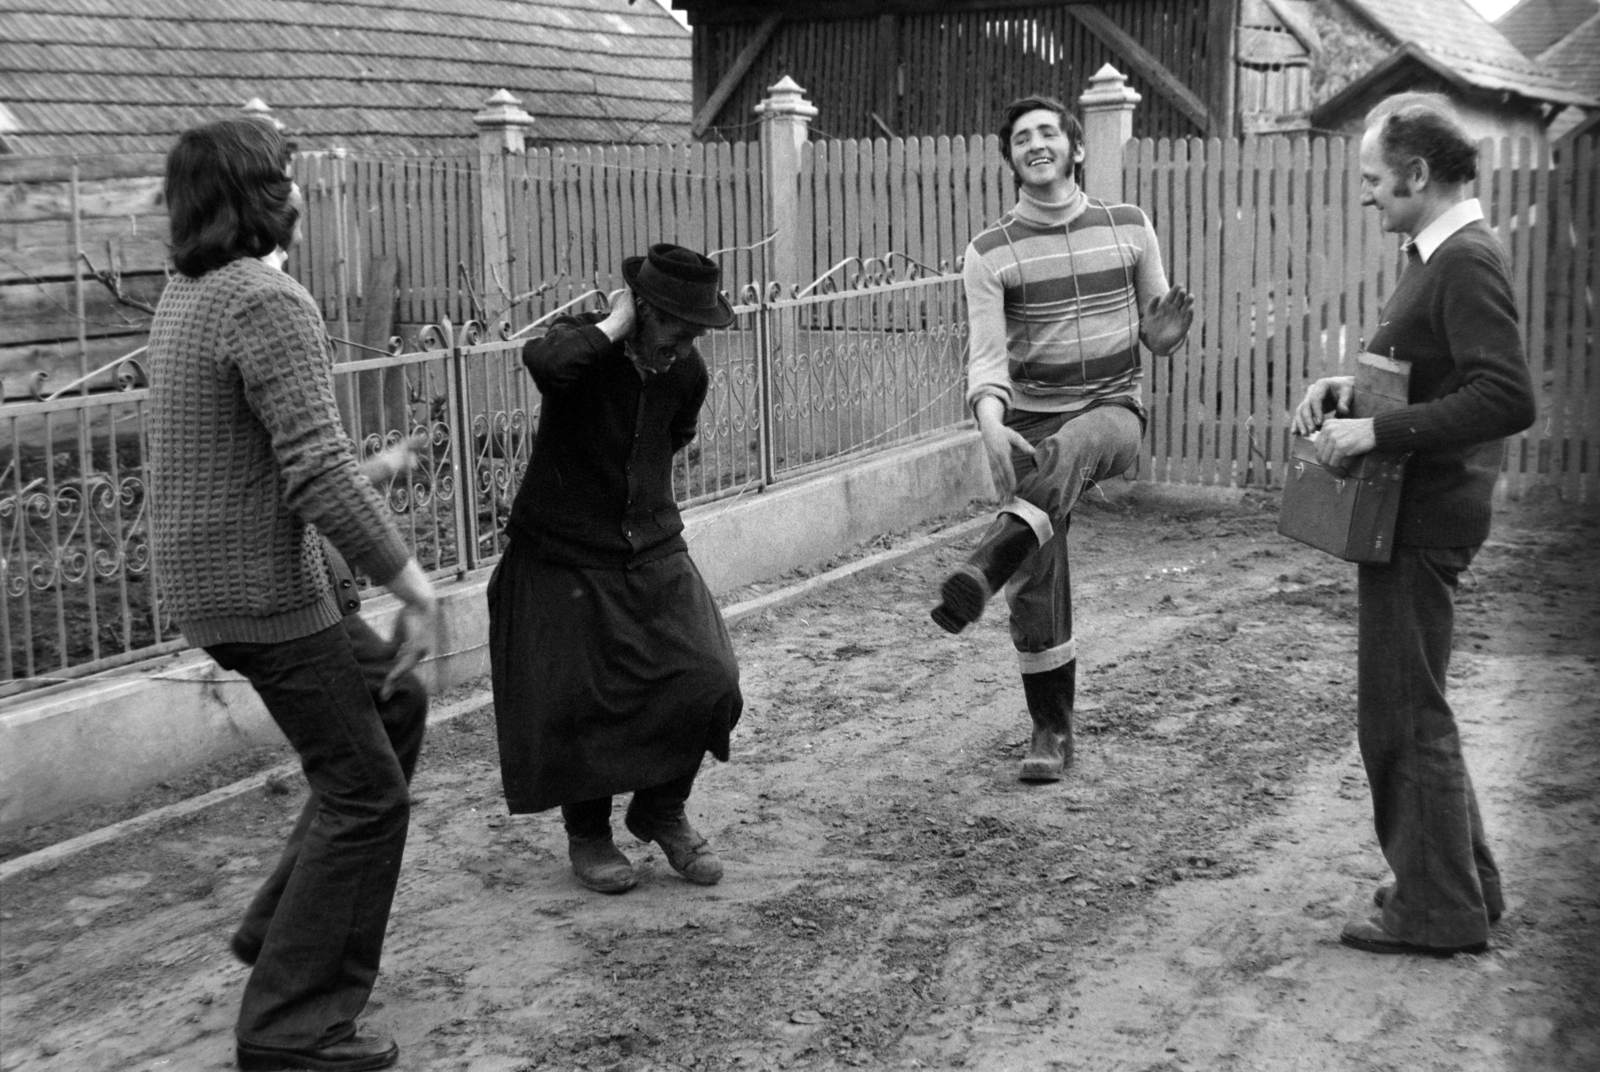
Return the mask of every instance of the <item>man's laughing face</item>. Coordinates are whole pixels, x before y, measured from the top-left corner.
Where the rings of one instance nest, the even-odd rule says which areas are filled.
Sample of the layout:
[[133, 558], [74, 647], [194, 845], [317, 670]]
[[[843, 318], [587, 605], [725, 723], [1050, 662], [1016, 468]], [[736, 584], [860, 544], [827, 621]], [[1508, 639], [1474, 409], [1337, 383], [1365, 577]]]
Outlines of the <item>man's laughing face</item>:
[[1071, 176], [1074, 164], [1082, 159], [1082, 146], [1075, 146], [1062, 128], [1060, 115], [1049, 109], [1040, 108], [1021, 114], [1012, 126], [1009, 149], [1012, 166], [1022, 185], [1038, 189], [1054, 187]]

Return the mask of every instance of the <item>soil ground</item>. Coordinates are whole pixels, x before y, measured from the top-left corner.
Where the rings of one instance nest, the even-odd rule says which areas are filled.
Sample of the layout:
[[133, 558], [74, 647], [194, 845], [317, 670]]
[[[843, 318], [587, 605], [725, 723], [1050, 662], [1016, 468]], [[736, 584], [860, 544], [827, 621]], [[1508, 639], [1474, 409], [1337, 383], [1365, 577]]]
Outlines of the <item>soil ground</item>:
[[[729, 764], [704, 769], [690, 811], [727, 863], [721, 886], [692, 887], [617, 826], [643, 881], [622, 897], [590, 894], [570, 876], [557, 815], [507, 817], [499, 790], [492, 716], [487, 708], [436, 726], [424, 751], [406, 863], [370, 1015], [398, 1036], [402, 1069], [475, 1072], [803, 1069], [1400, 1070], [1600, 1070], [1600, 866], [1594, 846], [1600, 831], [1600, 525], [1593, 516], [1520, 508], [1503, 516], [1460, 591], [1451, 691], [1488, 828], [1507, 879], [1509, 907], [1487, 954], [1442, 960], [1368, 955], [1339, 946], [1336, 934], [1386, 876], [1354, 741], [1354, 568], [1277, 536], [1271, 504], [1250, 499], [1237, 508], [1085, 503], [1073, 525], [1080, 666], [1077, 760], [1065, 782], [1037, 787], [1015, 780], [1028, 727], [1001, 606], [957, 638], [928, 621], [930, 594], [975, 536], [821, 589], [734, 628], [748, 703]], [[232, 1023], [246, 972], [225, 951], [229, 929], [272, 860], [303, 798], [298, 780], [272, 779], [263, 787], [157, 829], [130, 834], [0, 884], [0, 1069], [10, 1072], [231, 1068]]]

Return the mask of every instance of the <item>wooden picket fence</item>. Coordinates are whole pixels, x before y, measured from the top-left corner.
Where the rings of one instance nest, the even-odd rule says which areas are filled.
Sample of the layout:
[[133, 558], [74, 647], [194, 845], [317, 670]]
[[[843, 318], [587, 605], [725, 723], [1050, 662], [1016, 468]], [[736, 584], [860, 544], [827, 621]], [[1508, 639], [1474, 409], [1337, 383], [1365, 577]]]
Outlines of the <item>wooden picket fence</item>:
[[[399, 267], [398, 334], [446, 319], [527, 322], [588, 291], [621, 286], [621, 261], [660, 240], [716, 252], [736, 301], [765, 290], [773, 245], [790, 242], [794, 277], [776, 281], [790, 294], [834, 270], [823, 289], [956, 266], [970, 237], [1012, 206], [1015, 189], [992, 136], [811, 142], [801, 151], [795, 234], [772, 234], [759, 143], [540, 149], [490, 162], [505, 169], [503, 212], [486, 212], [481, 158], [305, 154], [294, 165], [306, 198], [305, 240], [292, 252], [289, 270], [312, 290], [347, 361], [385, 347], [388, 335], [364, 331], [364, 301], [374, 269], [386, 260]], [[1139, 475], [1160, 481], [1272, 486], [1288, 450], [1287, 418], [1309, 378], [1348, 369], [1397, 275], [1398, 240], [1378, 232], [1375, 213], [1360, 207], [1355, 143], [1339, 138], [1258, 137], [1234, 141], [1188, 139], [1130, 142], [1124, 160], [1124, 197], [1146, 208], [1157, 228], [1171, 278], [1192, 288], [1201, 302], [1194, 336], [1176, 356], [1153, 360], [1146, 386], [1154, 417]], [[1541, 400], [1540, 423], [1509, 446], [1506, 487], [1514, 496], [1542, 483], [1580, 500], [1600, 495], [1600, 395], [1593, 366], [1597, 149], [1593, 134], [1556, 148], [1488, 144], [1478, 193], [1508, 250]], [[85, 307], [90, 336], [77, 338], [76, 294], [106, 304], [104, 288], [73, 276], [62, 250], [102, 222], [62, 218], [68, 185], [60, 176], [17, 172], [9, 189], [7, 270], [9, 383], [23, 384], [22, 366], [55, 354], [55, 384], [142, 342], [135, 334], [96, 341], [98, 306]], [[154, 223], [114, 238], [151, 247]], [[149, 201], [154, 180], [124, 177], [116, 179]], [[119, 255], [141, 286], [161, 277]], [[80, 216], [95, 212], [97, 193], [80, 198]], [[504, 233], [486, 234], [484, 221], [495, 219]]]
[[[1375, 211], [1361, 207], [1356, 141], [1278, 137], [1226, 141], [1190, 139], [1130, 142], [1125, 155], [1124, 197], [1147, 208], [1156, 227], [1171, 279], [1194, 290], [1198, 304], [1195, 330], [1186, 346], [1170, 357], [1154, 359], [1146, 388], [1153, 416], [1139, 475], [1172, 483], [1272, 486], [1280, 481], [1289, 447], [1288, 418], [1311, 379], [1349, 372], [1399, 274], [1400, 239], [1380, 232]], [[1592, 501], [1600, 492], [1600, 394], [1594, 362], [1597, 197], [1596, 138], [1565, 143], [1556, 157], [1548, 147], [1484, 143], [1477, 192], [1489, 222], [1505, 245], [1540, 404], [1539, 422], [1507, 444], [1505, 488], [1515, 498], [1540, 484], [1556, 487], [1566, 499]]]

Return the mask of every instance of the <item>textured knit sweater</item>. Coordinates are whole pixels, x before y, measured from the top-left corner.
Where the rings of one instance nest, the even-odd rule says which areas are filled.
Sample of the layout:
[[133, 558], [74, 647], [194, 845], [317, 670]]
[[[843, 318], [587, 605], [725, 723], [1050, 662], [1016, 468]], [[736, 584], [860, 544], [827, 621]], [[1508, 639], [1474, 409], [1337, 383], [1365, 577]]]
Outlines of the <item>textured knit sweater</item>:
[[1501, 465], [1504, 438], [1530, 427], [1537, 413], [1503, 251], [1483, 222], [1469, 223], [1444, 240], [1425, 262], [1413, 254], [1382, 314], [1381, 324], [1367, 347], [1375, 354], [1412, 362], [1408, 405], [1373, 419], [1378, 451], [1413, 452], [1405, 470], [1395, 542], [1427, 547], [1480, 545], [1489, 533], [1492, 493]]
[[340, 621], [319, 531], [359, 570], [381, 585], [396, 576], [409, 557], [380, 496], [360, 474], [352, 444], [342, 428], [333, 390], [331, 358], [320, 315], [310, 295], [290, 275], [248, 257], [194, 279], [176, 275], [161, 297], [149, 338], [152, 542], [158, 579], [167, 608], [190, 642], [200, 647], [227, 642], [274, 643], [312, 634]]
[[1155, 234], [1145, 214], [1137, 206], [1090, 201], [1079, 189], [1063, 204], [1049, 204], [1033, 199], [1024, 187], [1018, 204], [996, 224], [977, 235], [967, 249], [963, 269], [970, 325], [967, 403], [971, 406], [984, 396], [999, 396], [1009, 409], [1054, 413], [1078, 411], [1107, 401], [1123, 401], [1139, 411], [1141, 367], [1139, 350], [1140, 310], [1149, 300], [1165, 294], [1168, 288]]

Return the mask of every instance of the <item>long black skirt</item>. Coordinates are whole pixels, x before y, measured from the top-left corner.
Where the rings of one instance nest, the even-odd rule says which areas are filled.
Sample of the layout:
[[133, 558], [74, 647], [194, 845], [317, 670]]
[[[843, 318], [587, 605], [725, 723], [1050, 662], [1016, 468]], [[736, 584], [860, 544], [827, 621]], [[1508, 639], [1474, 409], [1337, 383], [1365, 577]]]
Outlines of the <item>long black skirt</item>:
[[585, 569], [544, 562], [520, 551], [514, 537], [491, 578], [488, 590], [492, 679], [503, 784], [510, 813], [520, 814], [645, 788], [695, 773], [707, 751], [726, 762], [730, 735], [742, 712], [738, 669], [722, 614], [686, 551], [627, 570]]

